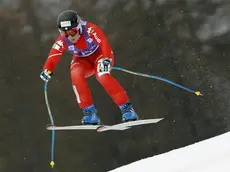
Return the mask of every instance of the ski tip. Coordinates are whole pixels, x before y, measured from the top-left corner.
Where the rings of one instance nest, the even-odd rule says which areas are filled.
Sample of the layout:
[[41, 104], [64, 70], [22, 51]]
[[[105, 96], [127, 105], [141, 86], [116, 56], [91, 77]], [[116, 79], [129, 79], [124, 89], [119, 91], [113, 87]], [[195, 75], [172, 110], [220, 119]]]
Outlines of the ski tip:
[[55, 164], [54, 161], [51, 161], [50, 164], [51, 167], [53, 168]]

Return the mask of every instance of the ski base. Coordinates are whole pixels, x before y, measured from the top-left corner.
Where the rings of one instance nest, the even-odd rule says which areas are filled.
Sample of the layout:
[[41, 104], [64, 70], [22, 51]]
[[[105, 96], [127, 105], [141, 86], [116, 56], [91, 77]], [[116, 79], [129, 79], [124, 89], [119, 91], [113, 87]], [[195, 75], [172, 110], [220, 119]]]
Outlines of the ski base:
[[134, 126], [150, 124], [158, 123], [160, 121], [164, 119], [162, 118], [156, 118], [154, 119], [148, 119], [132, 121], [121, 123], [120, 123], [113, 125], [84, 125], [66, 126], [49, 126], [48, 125], [47, 130], [81, 130], [96, 130], [98, 132], [110, 131], [114, 130], [117, 131], [121, 131], [129, 129]]

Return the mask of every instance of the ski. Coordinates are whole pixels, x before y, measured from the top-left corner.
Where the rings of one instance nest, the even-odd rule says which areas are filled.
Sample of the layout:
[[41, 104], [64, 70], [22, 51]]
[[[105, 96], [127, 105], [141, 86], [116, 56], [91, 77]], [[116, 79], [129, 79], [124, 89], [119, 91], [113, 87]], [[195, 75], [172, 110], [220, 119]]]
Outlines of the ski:
[[[113, 126], [103, 125], [75, 125], [73, 126], [49, 126], [48, 125], [47, 130], [96, 130], [101, 127], [107, 127], [109, 128]], [[111, 130], [124, 130], [129, 128], [127, 127], [122, 127], [118, 128], [111, 128]]]
[[112, 130], [117, 130], [121, 129], [126, 130], [124, 129], [129, 129], [134, 126], [143, 125], [155, 123], [157, 123], [162, 120], [164, 119], [162, 118], [157, 118], [155, 119], [149, 119], [139, 120], [126, 122], [117, 124], [110, 126], [106, 126], [106, 125], [104, 126], [102, 125], [98, 128], [97, 129], [98, 132], [100, 132]]
[[157, 123], [162, 120], [164, 119], [162, 118], [156, 118], [154, 119], [148, 119], [132, 121], [120, 123], [113, 125], [83, 125], [65, 126], [49, 126], [48, 125], [47, 130], [96, 130], [98, 132], [110, 131], [112, 130], [117, 131], [121, 131], [129, 129], [134, 126], [150, 124]]

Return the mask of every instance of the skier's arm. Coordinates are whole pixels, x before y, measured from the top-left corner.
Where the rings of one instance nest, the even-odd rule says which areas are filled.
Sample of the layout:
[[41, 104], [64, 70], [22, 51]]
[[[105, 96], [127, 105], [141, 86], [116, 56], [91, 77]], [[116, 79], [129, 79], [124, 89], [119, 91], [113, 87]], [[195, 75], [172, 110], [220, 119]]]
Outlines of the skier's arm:
[[45, 69], [49, 71], [53, 72], [56, 66], [60, 60], [64, 51], [65, 47], [64, 42], [62, 39], [62, 37], [59, 37], [55, 42], [52, 47], [50, 51], [47, 59], [43, 67], [43, 70], [45, 70]]
[[43, 67], [43, 71], [40, 74], [41, 79], [47, 82], [51, 79], [51, 76], [62, 55], [65, 48], [63, 47], [65, 47], [64, 42], [62, 39], [62, 37], [59, 37], [55, 42], [52, 47], [50, 51], [47, 59]]
[[101, 29], [99, 27], [92, 23], [88, 23], [87, 26], [87, 31], [90, 37], [99, 45], [101, 50], [104, 57], [110, 57], [111, 53], [111, 48], [109, 43], [105, 35]]

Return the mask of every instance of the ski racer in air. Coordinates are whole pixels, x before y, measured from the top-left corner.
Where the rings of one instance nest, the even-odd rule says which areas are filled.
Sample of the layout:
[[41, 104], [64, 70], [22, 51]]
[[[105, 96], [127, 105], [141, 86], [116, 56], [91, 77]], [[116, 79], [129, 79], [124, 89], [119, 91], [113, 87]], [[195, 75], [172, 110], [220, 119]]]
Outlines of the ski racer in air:
[[73, 90], [76, 96], [77, 103], [83, 112], [82, 125], [93, 125], [101, 123], [92, 99], [91, 93], [86, 80], [89, 76], [95, 75], [97, 80], [111, 97], [115, 104], [120, 108], [123, 122], [137, 120], [137, 116], [126, 92], [122, 86], [119, 83], [110, 73], [114, 64], [114, 55], [110, 45], [103, 31], [96, 25], [90, 22], [82, 20], [78, 14], [78, 13], [72, 10], [63, 11], [58, 17], [57, 23], [60, 36], [56, 40], [51, 49], [41, 72], [40, 76], [46, 83], [50, 80], [55, 68], [65, 51], [66, 51], [73, 55], [70, 70]]

